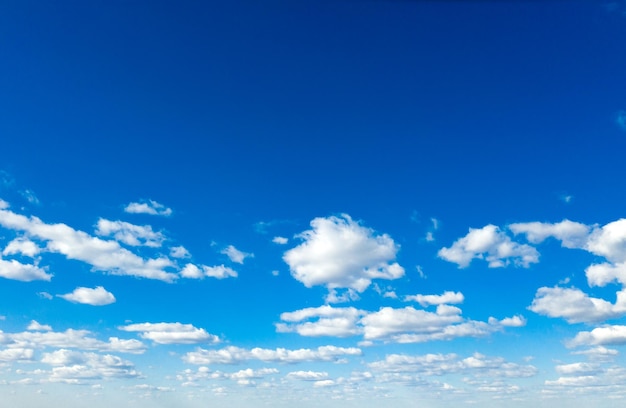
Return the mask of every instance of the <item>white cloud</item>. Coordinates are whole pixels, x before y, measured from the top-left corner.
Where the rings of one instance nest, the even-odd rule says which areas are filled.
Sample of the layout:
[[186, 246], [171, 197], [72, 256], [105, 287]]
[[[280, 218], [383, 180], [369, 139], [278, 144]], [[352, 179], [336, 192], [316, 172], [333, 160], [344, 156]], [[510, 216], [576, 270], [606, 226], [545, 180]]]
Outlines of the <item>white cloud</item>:
[[602, 256], [612, 262], [626, 262], [626, 219], [621, 219], [607, 224], [600, 228], [595, 229], [590, 235], [586, 245], [587, 250], [594, 254]]
[[165, 239], [164, 235], [160, 232], [153, 231], [151, 226], [147, 225], [142, 226], [120, 221], [111, 221], [102, 218], [98, 220], [96, 234], [101, 236], [112, 237], [117, 241], [121, 242], [130, 246], [135, 246], [160, 247]]
[[456, 304], [464, 302], [464, 295], [460, 292], [445, 291], [442, 295], [420, 295], [422, 294], [406, 296], [404, 298], [405, 301], [415, 301], [419, 303], [422, 307], [426, 307], [431, 305], [450, 304]]
[[51, 353], [44, 353], [41, 362], [53, 366], [48, 380], [51, 382], [62, 382], [72, 384], [82, 384], [86, 381], [108, 378], [135, 378], [140, 377], [140, 373], [135, 370], [134, 366], [131, 362], [110, 354], [102, 355], [91, 352], [81, 352], [64, 349], [60, 349]]
[[626, 313], [626, 291], [620, 291], [617, 295], [617, 300], [615, 304], [599, 298], [594, 298], [589, 296], [580, 290], [575, 288], [549, 287], [543, 287], [538, 289], [534, 299], [529, 309], [533, 312], [551, 317], [558, 317], [566, 319], [569, 323], [590, 322], [595, 322], [620, 317]]
[[514, 242], [503, 232], [496, 225], [488, 225], [480, 229], [469, 228], [469, 232], [466, 236], [455, 241], [451, 247], [447, 248], [442, 248], [438, 253], [439, 257], [447, 261], [458, 264], [460, 268], [468, 267], [473, 259], [485, 259], [491, 268], [508, 266], [512, 261], [514, 265], [528, 267], [532, 263], [537, 263], [539, 260], [539, 254], [535, 248], [528, 245]]
[[25, 264], [19, 262], [15, 260], [8, 260], [0, 259], [0, 277], [13, 280], [28, 282], [37, 280], [50, 281], [53, 275], [47, 273], [44, 269], [35, 265]]
[[13, 255], [17, 254], [27, 256], [33, 258], [40, 252], [40, 248], [32, 241], [27, 238], [23, 237], [18, 237], [10, 242], [5, 248], [2, 253], [4, 255]]
[[133, 324], [119, 327], [120, 330], [131, 332], [141, 332], [140, 336], [145, 339], [151, 340], [159, 344], [187, 344], [210, 343], [219, 343], [219, 337], [208, 333], [205, 329], [197, 328], [190, 324], [177, 323], [147, 323]]
[[227, 267], [223, 265], [216, 266], [212, 266], [200, 265], [200, 267], [193, 264], [189, 263], [181, 270], [180, 275], [185, 278], [194, 279], [202, 279], [205, 277], [210, 277], [214, 278], [221, 279], [238, 276], [237, 272], [231, 268]]
[[614, 264], [610, 263], [593, 264], [586, 268], [585, 272], [589, 286], [597, 286], [602, 287], [614, 281], [616, 281], [624, 285], [626, 284], [626, 261]]
[[538, 222], [520, 223], [516, 223], [509, 225], [509, 229], [515, 234], [525, 234], [528, 241], [534, 244], [538, 244], [550, 237], [556, 238], [561, 241], [563, 247], [568, 248], [582, 248], [584, 247], [590, 233], [590, 227], [580, 223], [571, 221], [566, 219], [558, 223], [544, 223]]
[[357, 348], [348, 348], [332, 346], [322, 346], [315, 349], [299, 349], [291, 350], [282, 348], [272, 349], [255, 348], [251, 349], [245, 349], [231, 346], [226, 348], [217, 350], [208, 350], [200, 348], [183, 356], [183, 361], [192, 364], [204, 365], [217, 364], [236, 364], [244, 361], [255, 360], [259, 360], [265, 362], [286, 363], [319, 362], [331, 362], [336, 361], [347, 356], [359, 356], [363, 353]]
[[283, 237], [279, 236], [277, 236], [272, 239], [272, 242], [280, 245], [284, 245], [288, 243], [288, 238]]
[[362, 345], [372, 345], [372, 340], [391, 341], [401, 343], [409, 343], [424, 342], [436, 340], [449, 340], [459, 337], [480, 337], [488, 335], [505, 327], [521, 327], [527, 322], [522, 316], [516, 316], [499, 320], [492, 317], [488, 322], [481, 322], [463, 319], [459, 308], [450, 305], [440, 304], [434, 313], [409, 307], [398, 309], [384, 307], [375, 313], [353, 308], [336, 308], [326, 305], [315, 308], [308, 308], [281, 314], [281, 322], [276, 324], [277, 332], [294, 332], [304, 336], [329, 336], [342, 337], [362, 335], [365, 340]]
[[11, 347], [13, 348], [8, 348], [0, 351], [0, 362], [30, 361], [33, 359], [34, 354], [34, 350], [29, 348]]
[[323, 285], [331, 291], [338, 288], [346, 288], [358, 292], [363, 292], [370, 284], [373, 279], [398, 279], [404, 275], [404, 269], [394, 260], [399, 247], [387, 234], [375, 235], [373, 230], [362, 226], [345, 214], [340, 217], [316, 218], [310, 222], [312, 229], [299, 234], [298, 237], [304, 240], [300, 245], [285, 252], [283, 259], [289, 266], [293, 277], [308, 287]]
[[555, 366], [556, 372], [560, 375], [578, 375], [583, 374], [592, 375], [597, 374], [599, 370], [599, 366], [597, 364], [583, 363], [579, 362], [577, 363], [563, 364]]
[[80, 330], [68, 329], [64, 332], [46, 331], [29, 331], [14, 333], [1, 333], [2, 343], [6, 345], [10, 348], [33, 348], [35, 349], [48, 347], [77, 349], [140, 354], [145, 351], [145, 345], [141, 342], [134, 339], [126, 340], [115, 337], [110, 337], [107, 342], [99, 340], [90, 336], [92, 332], [85, 330]]
[[68, 258], [85, 262], [92, 266], [94, 270], [107, 272], [118, 275], [127, 275], [160, 280], [170, 282], [176, 279], [177, 275], [164, 269], [175, 266], [168, 258], [144, 259], [122, 247], [115, 241], [107, 241], [91, 236], [84, 232], [75, 230], [65, 224], [47, 224], [35, 217], [28, 217], [6, 210], [0, 210], [0, 225], [6, 228], [25, 232], [31, 238], [37, 238], [46, 242], [45, 251], [63, 254]]
[[300, 371], [295, 371], [287, 374], [286, 377], [290, 379], [293, 379], [305, 381], [318, 381], [323, 380], [328, 378], [328, 372]]
[[39, 205], [40, 201], [32, 190], [26, 189], [27, 190], [23, 190], [19, 191], [20, 195], [23, 197], [31, 204]]
[[49, 325], [43, 325], [34, 320], [32, 320], [27, 328], [27, 330], [32, 331], [52, 331], [52, 327]]
[[622, 325], [610, 325], [608, 326], [599, 327], [589, 331], [583, 331], [578, 333], [572, 340], [567, 343], [568, 347], [589, 346], [620, 345], [626, 344], [626, 326]]
[[236, 263], [243, 264], [245, 259], [246, 258], [250, 258], [255, 256], [251, 253], [246, 253], [239, 250], [232, 245], [230, 245], [223, 249], [221, 253], [226, 255], [231, 261]]
[[170, 248], [170, 256], [174, 258], [182, 259], [191, 257], [191, 255], [187, 249], [185, 247], [181, 246], [178, 246]]
[[[345, 337], [360, 334], [362, 330], [357, 325], [358, 319], [366, 313], [351, 307], [347, 308], [334, 308], [327, 305], [315, 308], [307, 308], [292, 312], [282, 313], [280, 317], [283, 322], [276, 325], [278, 332], [295, 332], [303, 336], [328, 336]], [[302, 322], [309, 319], [313, 319], [313, 321]]]
[[125, 207], [124, 211], [128, 213], [140, 213], [152, 215], [170, 216], [172, 213], [171, 209], [153, 200], [149, 200], [145, 202], [134, 202], [129, 204]]
[[77, 287], [73, 292], [66, 294], [57, 296], [71, 302], [91, 305], [96, 306], [102, 306], [111, 304], [116, 302], [115, 296], [101, 286], [95, 288]]

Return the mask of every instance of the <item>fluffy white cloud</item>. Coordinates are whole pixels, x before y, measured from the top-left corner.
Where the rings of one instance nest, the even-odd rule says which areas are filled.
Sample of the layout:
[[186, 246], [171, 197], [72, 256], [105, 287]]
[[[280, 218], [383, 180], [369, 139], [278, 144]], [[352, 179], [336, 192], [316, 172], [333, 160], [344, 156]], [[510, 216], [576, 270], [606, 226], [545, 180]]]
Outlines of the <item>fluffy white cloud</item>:
[[590, 235], [586, 244], [586, 249], [594, 254], [602, 256], [612, 262], [626, 262], [626, 219], [621, 219], [605, 225], [603, 227], [595, 229]]
[[586, 225], [568, 220], [564, 220], [558, 223], [544, 223], [540, 222], [516, 223], [509, 225], [509, 229], [515, 234], [525, 234], [529, 242], [535, 244], [539, 244], [549, 237], [553, 237], [561, 241], [563, 247], [570, 248], [581, 248], [585, 247], [591, 228]]
[[13, 280], [28, 282], [37, 280], [50, 281], [53, 275], [47, 273], [44, 269], [35, 265], [25, 264], [19, 262], [15, 260], [8, 260], [0, 259], [0, 277]]
[[295, 371], [287, 374], [286, 377], [290, 379], [293, 379], [307, 381], [318, 381], [323, 380], [328, 378], [328, 372], [300, 371]]
[[32, 331], [52, 331], [52, 327], [49, 325], [44, 325], [34, 320], [32, 320], [29, 325], [28, 324], [27, 330]]
[[40, 252], [40, 248], [32, 241], [27, 238], [23, 237], [18, 237], [10, 242], [5, 248], [2, 253], [4, 255], [16, 255], [14, 254], [24, 255], [33, 258]]
[[232, 245], [230, 245], [223, 249], [221, 253], [226, 255], [231, 261], [236, 263], [243, 264], [245, 259], [245, 258], [249, 258], [254, 257], [255, 254], [242, 252]]
[[[327, 305], [315, 308], [307, 308], [292, 312], [282, 313], [280, 317], [283, 322], [276, 325], [278, 332], [295, 332], [303, 336], [330, 336], [343, 337], [356, 335], [362, 332], [361, 328], [357, 327], [357, 320], [366, 313], [352, 307], [346, 308], [334, 308]], [[305, 320], [313, 319], [313, 321], [305, 321]]]
[[147, 225], [141, 226], [122, 221], [112, 221], [100, 218], [96, 226], [96, 234], [101, 236], [112, 237], [117, 241], [121, 242], [130, 246], [160, 247], [165, 239], [164, 235], [160, 232], [153, 231], [151, 226]]
[[621, 262], [615, 264], [611, 263], [591, 264], [585, 271], [588, 283], [591, 287], [596, 286], [602, 287], [614, 281], [616, 281], [624, 285], [626, 284], [626, 262]]
[[455, 354], [433, 354], [419, 355], [393, 354], [387, 355], [385, 359], [368, 364], [371, 369], [390, 373], [416, 373], [428, 376], [439, 376], [454, 373], [470, 374], [474, 376], [488, 376], [498, 378], [520, 378], [531, 377], [537, 374], [538, 370], [533, 365], [521, 365], [509, 362], [499, 357], [489, 357], [475, 352], [472, 356], [462, 359]]
[[90, 352], [81, 352], [64, 349], [60, 349], [51, 353], [44, 353], [41, 362], [53, 366], [48, 380], [52, 382], [62, 382], [72, 384], [81, 384], [88, 380], [97, 380], [107, 378], [136, 378], [140, 376], [140, 373], [136, 371], [132, 363], [117, 356], [108, 354], [104, 355]]
[[310, 222], [312, 229], [298, 235], [304, 242], [284, 254], [283, 259], [289, 266], [293, 277], [308, 287], [323, 285], [329, 289], [346, 288], [362, 293], [370, 284], [373, 279], [398, 279], [404, 275], [404, 270], [398, 263], [394, 262], [399, 247], [387, 234], [375, 235], [374, 231], [359, 224], [345, 214], [340, 217], [316, 218]]
[[219, 337], [208, 333], [205, 329], [197, 328], [190, 324], [177, 323], [147, 323], [133, 324], [119, 327], [120, 330], [131, 332], [141, 332], [140, 336], [145, 339], [149, 339], [159, 344], [187, 344], [210, 343], [219, 343]]
[[555, 371], [560, 375], [579, 375], [583, 374], [592, 375], [599, 373], [599, 367], [597, 364], [583, 363], [579, 362], [577, 363], [563, 364], [555, 366]]
[[238, 275], [236, 271], [229, 267], [222, 265], [216, 266], [212, 266], [200, 265], [200, 267], [193, 264], [189, 263], [181, 270], [180, 275], [185, 278], [194, 279], [202, 279], [205, 277], [210, 277], [218, 279], [222, 279], [232, 277], [237, 277]]
[[272, 242], [280, 245], [284, 245], [288, 243], [288, 238], [283, 237], [279, 236], [277, 236], [272, 239]]
[[481, 322], [463, 319], [460, 308], [442, 304], [433, 312], [407, 307], [400, 309], [385, 307], [376, 312], [370, 312], [353, 308], [337, 308], [327, 305], [315, 308], [308, 308], [281, 314], [281, 322], [276, 324], [277, 332], [294, 332], [304, 336], [327, 336], [344, 337], [358, 335], [362, 335], [365, 340], [362, 344], [371, 344], [371, 340], [392, 341], [402, 343], [426, 342], [436, 340], [449, 340], [459, 337], [479, 337], [488, 335], [505, 327], [519, 327], [525, 325], [526, 321], [522, 316], [516, 316], [499, 320], [492, 317], [488, 322]]
[[34, 354], [34, 350], [29, 348], [14, 347], [0, 350], [0, 362], [32, 361]]
[[181, 246], [178, 246], [170, 248], [170, 256], [174, 258], [177, 258], [182, 259], [191, 257], [191, 255], [187, 249], [185, 247]]
[[450, 304], [456, 304], [464, 302], [464, 295], [460, 292], [445, 291], [442, 295], [420, 295], [422, 294], [406, 296], [404, 298], [405, 301], [415, 301], [421, 305], [422, 307], [426, 307], [431, 305]]
[[163, 257], [155, 259], [144, 259], [122, 247], [115, 241], [107, 241], [91, 236], [84, 232], [76, 230], [65, 224], [47, 224], [35, 217], [28, 217], [3, 209], [0, 213], [0, 226], [10, 229], [24, 232], [31, 238], [36, 238], [46, 242], [45, 251], [63, 254], [68, 258], [85, 262], [92, 266], [94, 270], [103, 271], [119, 275], [128, 275], [171, 282], [176, 279], [177, 275], [164, 269], [175, 266], [168, 258]]
[[539, 259], [539, 254], [535, 248], [528, 245], [514, 242], [503, 232], [496, 225], [488, 225], [480, 229], [476, 229], [470, 228], [468, 234], [454, 242], [452, 246], [448, 248], [442, 248], [438, 253], [439, 257], [447, 261], [458, 264], [462, 268], [468, 267], [473, 259], [485, 259], [491, 268], [508, 266], [512, 261], [515, 265], [527, 267], [532, 263], [537, 263]]
[[568, 347], [589, 346], [618, 345], [626, 344], [626, 326], [622, 325], [610, 325], [608, 326], [599, 327], [589, 331], [583, 331], [578, 333], [572, 340], [567, 343]]
[[10, 348], [31, 348], [36, 349], [50, 347], [58, 348], [75, 349], [141, 354], [145, 351], [145, 345], [141, 342], [134, 339], [126, 340], [115, 337], [110, 337], [107, 342], [91, 337], [91, 331], [68, 329], [64, 332], [46, 331], [29, 331], [14, 333], [4, 333], [0, 332], [3, 344]]
[[566, 319], [569, 323], [590, 322], [595, 322], [620, 317], [626, 313], [626, 291], [618, 291], [616, 303], [614, 304], [599, 298], [594, 298], [589, 296], [580, 290], [575, 288], [549, 287], [543, 287], [538, 289], [534, 299], [529, 309], [533, 312], [551, 317], [558, 317]]
[[171, 209], [153, 200], [149, 200], [145, 202], [134, 202], [129, 204], [125, 207], [124, 211], [128, 213], [140, 213], [152, 215], [170, 216], [172, 213]]
[[108, 305], [116, 302], [115, 296], [101, 286], [95, 288], [77, 287], [73, 292], [66, 294], [57, 296], [74, 303], [89, 304], [87, 305], [99, 306]]
[[291, 350], [282, 348], [272, 349], [255, 348], [251, 349], [245, 349], [232, 346], [226, 348], [215, 350], [198, 349], [183, 356], [183, 361], [192, 364], [204, 365], [217, 364], [236, 364], [245, 361], [254, 360], [258, 360], [266, 362], [287, 363], [318, 362], [322, 361], [327, 362], [337, 361], [348, 356], [358, 356], [362, 354], [361, 350], [357, 348], [347, 348], [332, 346], [322, 346], [315, 349], [299, 349]]

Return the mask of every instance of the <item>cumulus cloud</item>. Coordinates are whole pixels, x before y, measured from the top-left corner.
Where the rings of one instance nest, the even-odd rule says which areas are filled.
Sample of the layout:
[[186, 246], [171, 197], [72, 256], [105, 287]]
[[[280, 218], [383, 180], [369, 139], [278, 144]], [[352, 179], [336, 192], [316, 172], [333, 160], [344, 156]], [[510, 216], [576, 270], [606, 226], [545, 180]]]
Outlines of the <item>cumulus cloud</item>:
[[468, 234], [454, 242], [452, 246], [448, 248], [442, 248], [438, 253], [439, 257], [447, 261], [458, 264], [460, 268], [468, 267], [473, 259], [482, 259], [486, 260], [490, 268], [503, 267], [512, 263], [518, 266], [529, 267], [531, 263], [537, 263], [539, 260], [539, 254], [535, 248], [528, 245], [514, 242], [503, 232], [496, 225], [488, 225], [479, 229], [470, 228]]
[[53, 366], [52, 370], [49, 377], [49, 382], [62, 382], [72, 384], [82, 384], [86, 381], [108, 378], [139, 378], [141, 374], [135, 370], [134, 366], [131, 362], [110, 354], [102, 355], [91, 352], [81, 352], [64, 349], [60, 349], [51, 353], [44, 353], [41, 362]]
[[273, 243], [281, 245], [284, 245], [288, 243], [289, 239], [284, 237], [278, 236], [277, 236], [272, 239], [272, 241]]
[[405, 296], [404, 299], [406, 301], [414, 301], [418, 303], [423, 307], [434, 305], [447, 304], [456, 304], [464, 302], [464, 295], [460, 292], [445, 291], [442, 295], [420, 295], [422, 294]]
[[413, 355], [407, 354], [389, 354], [382, 360], [377, 361], [367, 364], [372, 370], [390, 373], [414, 373], [427, 376], [440, 376], [455, 373], [468, 374], [474, 376], [487, 376], [499, 378], [523, 378], [535, 376], [538, 371], [533, 365], [521, 365], [509, 362], [500, 357], [490, 357], [477, 353], [465, 358], [461, 358], [455, 354], [442, 354]]
[[8, 243], [2, 253], [4, 255], [23, 255], [28, 257], [33, 258], [40, 252], [40, 248], [32, 241], [27, 238], [23, 237], [19, 237]]
[[0, 258], [0, 277], [8, 279], [26, 282], [35, 281], [37, 280], [50, 281], [53, 276], [45, 271], [46, 270], [35, 265], [21, 263], [16, 260], [6, 260]]
[[172, 210], [169, 208], [153, 200], [149, 200], [144, 202], [133, 202], [127, 205], [124, 210], [125, 212], [139, 214], [139, 213], [152, 215], [169, 216], [172, 214]]
[[602, 256], [612, 262], [626, 262], [626, 219], [621, 219], [607, 224], [600, 228], [596, 228], [590, 235], [586, 244], [586, 249], [594, 254]]
[[482, 337], [507, 327], [519, 327], [527, 323], [523, 317], [516, 316], [499, 320], [491, 317], [487, 322], [468, 320], [462, 317], [460, 308], [440, 303], [434, 312], [407, 307], [400, 309], [384, 307], [375, 312], [371, 312], [352, 308], [337, 308], [327, 305], [315, 308], [308, 308], [281, 314], [281, 322], [276, 324], [277, 332], [294, 332], [304, 336], [327, 336], [342, 337], [362, 335], [365, 341], [362, 345], [369, 344], [373, 341], [391, 341], [401, 343], [414, 343], [438, 340], [449, 340], [459, 337]]
[[112, 237], [116, 240], [130, 246], [135, 246], [160, 247], [165, 239], [164, 235], [160, 232], [153, 231], [151, 226], [147, 225], [142, 226], [120, 221], [112, 221], [100, 218], [97, 224], [96, 234], [101, 236]]
[[181, 246], [178, 246], [170, 248], [170, 256], [174, 258], [184, 259], [185, 258], [189, 258], [192, 256], [189, 252], [185, 247]]
[[183, 356], [183, 361], [190, 364], [206, 365], [215, 364], [235, 364], [251, 360], [257, 360], [265, 362], [285, 363], [289, 364], [307, 362], [335, 362], [348, 356], [360, 356], [363, 352], [358, 348], [349, 348], [330, 346], [322, 346], [315, 349], [297, 349], [293, 350], [281, 348], [273, 349], [265, 349], [261, 348], [245, 349], [232, 346], [217, 350], [208, 350], [200, 348], [193, 352], [189, 352]]
[[323, 285], [331, 291], [338, 288], [346, 288], [360, 293], [367, 289], [373, 279], [398, 279], [404, 275], [404, 269], [394, 260], [399, 247], [387, 234], [376, 235], [373, 230], [362, 226], [345, 214], [339, 217], [316, 218], [310, 222], [312, 229], [297, 235], [304, 241], [300, 245], [285, 252], [283, 259], [289, 265], [292, 276], [307, 287]]
[[96, 306], [108, 305], [116, 302], [115, 296], [101, 286], [95, 288], [77, 287], [73, 292], [66, 294], [57, 296], [71, 302]]
[[570, 347], [587, 346], [621, 345], [626, 344], [626, 326], [622, 325], [609, 325], [607, 326], [599, 327], [592, 330], [579, 332], [574, 339], [571, 340], [566, 344]]
[[620, 317], [626, 313], [626, 291], [618, 291], [616, 303], [614, 304], [602, 299], [589, 296], [577, 288], [547, 287], [543, 287], [538, 289], [534, 299], [529, 309], [533, 312], [551, 317], [558, 317], [563, 318], [570, 323], [589, 322], [595, 322]]
[[328, 378], [328, 372], [300, 371], [295, 371], [287, 374], [286, 377], [290, 379], [293, 379], [305, 381], [318, 381], [323, 380]]
[[43, 325], [34, 320], [32, 320], [27, 328], [27, 330], [32, 331], [52, 331], [52, 327], [48, 325]]
[[591, 230], [590, 226], [576, 222], [571, 221], [566, 219], [558, 223], [544, 223], [540, 222], [516, 223], [509, 225], [509, 229], [515, 234], [524, 234], [530, 243], [538, 244], [550, 237], [555, 238], [561, 242], [563, 247], [568, 248], [583, 248], [586, 242]]
[[[46, 242], [44, 251], [63, 254], [69, 259], [82, 261], [92, 266], [93, 270], [102, 271], [118, 275], [127, 275], [171, 282], [176, 279], [177, 275], [165, 270], [175, 266], [168, 258], [144, 259], [124, 248], [116, 241], [109, 241], [94, 237], [84, 232], [76, 230], [65, 224], [47, 224], [36, 217], [27, 217], [13, 212], [7, 209], [0, 209], [0, 226], [25, 233], [31, 238], [35, 238]], [[44, 277], [42, 272], [29, 268], [31, 273], [39, 272], [34, 276]]]
[[232, 245], [230, 245], [223, 249], [221, 253], [226, 255], [231, 261], [236, 263], [243, 264], [245, 259], [246, 258], [250, 258], [255, 256], [251, 253], [246, 253], [239, 250]]
[[231, 268], [223, 265], [216, 266], [212, 266], [200, 265], [199, 267], [193, 264], [189, 263], [181, 270], [180, 275], [185, 278], [194, 279], [202, 279], [206, 277], [210, 277], [218, 279], [222, 279], [232, 277], [237, 277], [238, 273]]
[[0, 351], [0, 362], [21, 362], [32, 361], [34, 354], [34, 350], [30, 348], [12, 347]]
[[611, 263], [591, 264], [585, 271], [588, 283], [591, 287], [595, 286], [602, 287], [614, 281], [621, 283], [622, 285], [626, 284], [626, 262], [622, 262], [615, 264]]
[[219, 343], [219, 337], [208, 333], [205, 329], [197, 328], [190, 324], [177, 323], [148, 323], [132, 324], [119, 327], [120, 330], [131, 332], [141, 332], [140, 337], [146, 339], [151, 340], [156, 343], [161, 344], [187, 344], [210, 343]]

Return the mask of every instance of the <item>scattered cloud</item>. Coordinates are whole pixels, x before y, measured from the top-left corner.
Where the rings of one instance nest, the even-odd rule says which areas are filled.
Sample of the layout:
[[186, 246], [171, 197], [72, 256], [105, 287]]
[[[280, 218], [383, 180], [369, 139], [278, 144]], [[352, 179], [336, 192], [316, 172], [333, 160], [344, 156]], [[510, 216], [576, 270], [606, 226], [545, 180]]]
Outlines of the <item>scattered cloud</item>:
[[[47, 224], [36, 217], [28, 217], [18, 214], [7, 209], [0, 209], [0, 226], [25, 233], [29, 239], [37, 239], [43, 241], [46, 245], [41, 249], [47, 252], [64, 254], [68, 259], [83, 261], [92, 266], [93, 270], [102, 271], [117, 275], [127, 275], [171, 282], [177, 278], [176, 274], [166, 271], [166, 269], [175, 266], [169, 258], [144, 259], [122, 247], [115, 241], [107, 241], [92, 236], [84, 232], [76, 230], [65, 224]], [[44, 272], [32, 266], [21, 272], [29, 271], [34, 276], [44, 277]], [[13, 264], [13, 268], [21, 266]]]
[[27, 282], [39, 280], [46, 281], [51, 281], [52, 275], [46, 272], [46, 270], [35, 265], [21, 263], [15, 260], [5, 260], [0, 258], [0, 277], [13, 280]]
[[293, 277], [308, 287], [323, 285], [332, 293], [334, 289], [345, 288], [361, 293], [371, 284], [372, 279], [398, 279], [404, 275], [404, 269], [394, 260], [399, 247], [387, 234], [375, 235], [374, 231], [359, 224], [345, 214], [340, 217], [316, 218], [310, 222], [312, 229], [297, 235], [305, 242], [285, 252], [283, 259], [289, 266]]
[[45, 325], [41, 324], [34, 320], [32, 320], [29, 325], [28, 324], [27, 330], [32, 331], [52, 331], [52, 327], [49, 325]]
[[619, 317], [626, 314], [626, 291], [622, 291], [618, 292], [617, 300], [615, 304], [599, 298], [594, 298], [589, 296], [577, 288], [547, 287], [539, 288], [529, 309], [533, 312], [551, 317], [558, 317], [563, 318], [570, 323], [591, 322], [596, 322]]
[[337, 361], [348, 356], [360, 356], [363, 352], [358, 348], [347, 348], [328, 345], [329, 346], [321, 346], [316, 349], [297, 349], [293, 350], [281, 348], [273, 349], [256, 348], [250, 349], [245, 349], [233, 346], [217, 350], [208, 350], [200, 348], [193, 352], [189, 352], [183, 356], [183, 361], [190, 364], [206, 365], [215, 364], [237, 364], [245, 361], [256, 360], [265, 362], [284, 363], [289, 364], [307, 362], [330, 362]]
[[211, 343], [217, 343], [220, 341], [219, 337], [208, 333], [205, 329], [197, 328], [190, 324], [177, 323], [148, 323], [132, 324], [119, 327], [119, 330], [130, 332], [141, 332], [140, 337], [144, 339], [151, 340], [156, 343], [161, 344], [188, 344]]
[[199, 267], [193, 264], [189, 263], [181, 270], [180, 275], [185, 278], [194, 279], [202, 279], [206, 277], [210, 277], [218, 279], [222, 279], [232, 277], [237, 277], [238, 275], [236, 271], [231, 268], [227, 267], [223, 265], [216, 266], [212, 266], [200, 265]]
[[409, 296], [405, 296], [404, 299], [406, 301], [415, 301], [423, 307], [434, 305], [447, 304], [456, 304], [464, 302], [464, 295], [460, 292], [445, 291], [442, 295], [421, 295], [421, 294]]
[[41, 249], [32, 241], [25, 237], [19, 237], [9, 242], [1, 254], [6, 255], [20, 255], [27, 256], [33, 258], [40, 253]]
[[568, 248], [584, 248], [590, 232], [590, 227], [580, 223], [571, 221], [566, 219], [558, 223], [544, 223], [540, 222], [516, 223], [509, 225], [509, 229], [515, 234], [524, 234], [530, 243], [538, 244], [550, 237], [556, 238], [561, 242], [563, 247]]
[[573, 339], [566, 343], [569, 347], [588, 346], [622, 345], [626, 343], [626, 326], [622, 325], [606, 325], [608, 326], [598, 327], [590, 331], [583, 331], [578, 333]]
[[305, 381], [318, 381], [323, 380], [328, 378], [328, 372], [300, 371], [295, 371], [287, 374], [286, 377], [290, 379], [293, 379]]
[[189, 258], [192, 256], [189, 252], [185, 247], [181, 246], [178, 246], [170, 248], [170, 256], [174, 258], [183, 259]]
[[357, 326], [358, 320], [366, 313], [353, 307], [343, 308], [334, 308], [328, 305], [324, 305], [316, 308], [307, 308], [291, 312], [282, 313], [280, 316], [282, 322], [276, 325], [278, 332], [295, 332], [303, 336], [326, 336], [345, 337], [357, 335], [361, 333], [362, 329]]
[[171, 209], [153, 200], [148, 200], [143, 202], [133, 202], [129, 204], [125, 207], [124, 211], [128, 213], [143, 214], [156, 215], [165, 216], [169, 216], [173, 213]]
[[275, 236], [272, 240], [272, 242], [280, 245], [284, 245], [288, 243], [289, 239], [281, 236]]
[[221, 253], [226, 255], [232, 262], [242, 264], [244, 263], [245, 258], [251, 258], [255, 255], [251, 253], [246, 253], [239, 250], [232, 245], [230, 245], [223, 249]]
[[31, 204], [35, 205], [39, 205], [40, 201], [32, 190], [26, 189], [24, 190], [19, 191], [20, 195], [25, 199]]
[[439, 257], [447, 261], [458, 264], [460, 268], [468, 267], [473, 259], [485, 259], [491, 268], [502, 267], [507, 266], [512, 263], [517, 266], [529, 267], [531, 263], [537, 263], [539, 260], [539, 254], [535, 248], [528, 245], [514, 242], [502, 231], [496, 225], [488, 225], [480, 229], [469, 228], [469, 232], [466, 236], [455, 241], [451, 247], [447, 248], [442, 248], [438, 253]]
[[60, 349], [50, 353], [44, 353], [40, 362], [53, 366], [48, 379], [51, 382], [60, 382], [72, 384], [83, 384], [88, 381], [98, 380], [106, 378], [137, 378], [141, 376], [139, 372], [135, 370], [133, 363], [110, 354], [102, 355], [91, 352], [82, 352], [64, 349]]
[[151, 226], [147, 225], [142, 226], [136, 225], [121, 221], [112, 221], [100, 218], [97, 224], [96, 234], [101, 236], [112, 237], [116, 240], [130, 246], [135, 246], [160, 247], [165, 239], [164, 235], [160, 232], [153, 231]]
[[75, 303], [86, 304], [94, 306], [102, 306], [111, 304], [116, 302], [115, 296], [101, 286], [95, 288], [77, 287], [73, 292], [66, 294], [57, 296], [71, 302]]

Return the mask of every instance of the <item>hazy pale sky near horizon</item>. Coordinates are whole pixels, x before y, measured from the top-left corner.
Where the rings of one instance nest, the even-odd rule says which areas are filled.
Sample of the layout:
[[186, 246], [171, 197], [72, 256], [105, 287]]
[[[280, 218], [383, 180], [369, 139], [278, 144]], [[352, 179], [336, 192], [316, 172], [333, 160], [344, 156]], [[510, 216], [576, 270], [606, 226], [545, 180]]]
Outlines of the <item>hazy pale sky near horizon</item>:
[[382, 406], [441, 408], [476, 404], [487, 407], [622, 406], [626, 397], [626, 190], [621, 182], [626, 171], [626, 1], [182, 1], [23, 1], [0, 2], [0, 398], [11, 406], [132, 407]]

